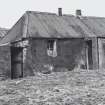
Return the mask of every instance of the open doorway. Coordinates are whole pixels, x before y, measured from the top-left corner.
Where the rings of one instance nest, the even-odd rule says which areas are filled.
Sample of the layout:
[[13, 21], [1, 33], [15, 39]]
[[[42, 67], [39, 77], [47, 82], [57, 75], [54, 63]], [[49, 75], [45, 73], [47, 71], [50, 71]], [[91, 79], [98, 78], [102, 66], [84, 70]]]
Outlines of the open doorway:
[[11, 78], [13, 79], [23, 77], [23, 48], [21, 47], [13, 47], [12, 45], [11, 50]]
[[92, 69], [93, 68], [93, 64], [92, 53], [92, 40], [88, 40], [87, 42], [86, 40], [86, 55], [87, 65], [87, 69]]

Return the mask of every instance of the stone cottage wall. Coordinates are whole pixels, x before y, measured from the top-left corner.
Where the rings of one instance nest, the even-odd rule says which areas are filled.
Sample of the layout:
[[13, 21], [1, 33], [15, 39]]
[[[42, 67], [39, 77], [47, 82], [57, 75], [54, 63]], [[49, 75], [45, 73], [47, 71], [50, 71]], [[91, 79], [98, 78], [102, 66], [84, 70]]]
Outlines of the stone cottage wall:
[[[86, 40], [82, 39], [56, 39], [56, 43], [57, 47], [56, 52], [57, 50], [57, 56], [53, 57], [48, 55], [47, 49], [48, 39], [30, 39], [29, 42], [28, 46], [25, 48], [26, 50], [25, 58], [23, 66], [24, 70], [23, 71], [24, 76], [28, 76], [27, 75], [31, 76], [35, 75], [35, 72], [39, 72], [48, 73], [52, 71], [56, 72], [57, 71], [65, 71], [72, 70], [76, 68], [79, 68], [86, 69], [87, 67], [86, 63], [87, 65], [86, 48]], [[104, 42], [105, 40], [100, 39], [92, 38], [92, 53], [93, 65], [93, 69], [97, 69], [98, 67], [98, 62], [100, 67], [100, 68], [104, 68], [105, 62], [104, 57], [105, 59], [105, 44]], [[11, 75], [11, 56], [10, 47], [8, 46], [1, 46], [0, 49], [0, 76], [3, 75], [1, 76], [5, 75], [5, 77], [10, 77]], [[99, 46], [99, 51], [98, 49]], [[98, 40], [98, 44], [97, 42]]]
[[31, 39], [29, 42], [29, 47], [27, 47], [26, 61], [24, 63], [24, 75], [34, 75], [35, 72], [48, 72], [49, 70], [54, 71], [71, 70], [72, 70], [77, 67], [86, 69], [86, 51], [85, 53], [86, 46], [85, 48], [86, 43], [85, 43], [84, 39], [57, 39], [56, 43], [57, 45], [57, 55], [56, 57], [52, 57], [48, 55], [47, 50], [47, 43], [48, 39]]
[[105, 39], [103, 38], [98, 38], [98, 42], [99, 54], [99, 68], [101, 69], [105, 69]]
[[95, 69], [99, 69], [99, 49], [98, 42], [98, 38], [92, 38], [92, 54], [93, 64], [93, 68], [91, 69], [97, 70]]
[[9, 77], [10, 79], [11, 71], [11, 60], [10, 47], [8, 46], [0, 46], [0, 77], [2, 77], [3, 76], [8, 78]]

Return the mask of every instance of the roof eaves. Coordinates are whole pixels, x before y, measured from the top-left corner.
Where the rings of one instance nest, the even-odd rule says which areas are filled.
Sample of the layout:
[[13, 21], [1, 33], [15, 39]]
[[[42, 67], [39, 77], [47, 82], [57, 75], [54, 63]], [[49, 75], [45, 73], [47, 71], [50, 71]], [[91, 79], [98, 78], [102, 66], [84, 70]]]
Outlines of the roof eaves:
[[22, 37], [25, 38], [27, 37], [28, 29], [29, 19], [29, 15], [27, 11], [24, 15], [24, 19], [25, 17], [23, 25]]

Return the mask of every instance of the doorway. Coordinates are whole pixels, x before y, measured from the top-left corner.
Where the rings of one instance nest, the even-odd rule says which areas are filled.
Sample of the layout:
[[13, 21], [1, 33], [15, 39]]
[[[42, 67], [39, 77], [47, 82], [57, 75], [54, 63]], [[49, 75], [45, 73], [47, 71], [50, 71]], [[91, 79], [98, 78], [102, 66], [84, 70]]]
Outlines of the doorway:
[[87, 42], [86, 40], [86, 57], [87, 65], [87, 69], [92, 69], [93, 68], [93, 64], [92, 53], [92, 40], [88, 40]]
[[23, 48], [21, 47], [13, 47], [12, 45], [11, 50], [11, 79], [13, 79], [23, 77]]

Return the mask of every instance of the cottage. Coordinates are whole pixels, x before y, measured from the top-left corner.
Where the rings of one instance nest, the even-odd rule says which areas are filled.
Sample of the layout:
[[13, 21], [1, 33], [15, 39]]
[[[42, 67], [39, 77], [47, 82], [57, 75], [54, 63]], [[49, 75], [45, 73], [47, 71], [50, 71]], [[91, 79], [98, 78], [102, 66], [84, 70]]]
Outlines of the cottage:
[[[64, 15], [62, 14], [62, 10], [60, 7], [58, 10], [58, 16], [57, 14], [41, 12], [27, 11], [18, 21], [9, 31], [5, 37], [0, 41], [0, 46], [3, 47], [9, 47], [8, 52], [9, 50], [9, 53], [5, 52], [6, 55], [10, 56], [7, 60], [9, 65], [10, 64], [11, 64], [11, 68], [8, 64], [8, 68], [7, 72], [11, 73], [11, 78], [17, 78], [35, 74], [35, 72], [39, 72], [48, 73], [52, 71], [59, 71], [59, 72], [63, 70], [73, 70], [74, 68], [91, 69], [104, 69], [105, 67], [105, 59], [104, 61], [105, 55], [105, 18], [101, 17], [92, 17], [82, 16], [81, 10], [77, 10], [75, 16], [71, 15]], [[1, 54], [0, 57], [2, 56]]]

